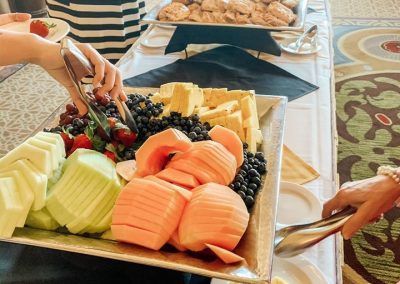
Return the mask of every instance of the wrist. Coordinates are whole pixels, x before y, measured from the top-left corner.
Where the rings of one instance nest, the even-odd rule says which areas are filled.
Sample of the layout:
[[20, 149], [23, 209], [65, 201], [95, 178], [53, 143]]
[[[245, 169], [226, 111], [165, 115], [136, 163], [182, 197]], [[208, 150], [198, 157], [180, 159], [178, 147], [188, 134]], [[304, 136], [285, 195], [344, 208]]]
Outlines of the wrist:
[[33, 34], [29, 37], [28, 42], [32, 48], [27, 61], [31, 63], [44, 67], [43, 66], [48, 58], [49, 60], [49, 55], [54, 54], [54, 52], [60, 53], [59, 52], [59, 44], [51, 42], [40, 37], [36, 35]]

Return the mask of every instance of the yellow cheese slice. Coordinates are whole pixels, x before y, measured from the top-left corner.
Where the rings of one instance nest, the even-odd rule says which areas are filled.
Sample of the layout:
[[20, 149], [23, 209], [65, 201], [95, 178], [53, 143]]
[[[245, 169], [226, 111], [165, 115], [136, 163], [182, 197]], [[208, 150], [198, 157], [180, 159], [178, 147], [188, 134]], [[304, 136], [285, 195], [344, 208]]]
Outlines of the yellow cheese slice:
[[226, 119], [227, 124], [226, 127], [232, 130], [236, 133], [238, 134], [239, 138], [243, 141], [245, 141], [245, 134], [243, 128], [242, 114], [241, 110], [239, 110], [227, 116]]

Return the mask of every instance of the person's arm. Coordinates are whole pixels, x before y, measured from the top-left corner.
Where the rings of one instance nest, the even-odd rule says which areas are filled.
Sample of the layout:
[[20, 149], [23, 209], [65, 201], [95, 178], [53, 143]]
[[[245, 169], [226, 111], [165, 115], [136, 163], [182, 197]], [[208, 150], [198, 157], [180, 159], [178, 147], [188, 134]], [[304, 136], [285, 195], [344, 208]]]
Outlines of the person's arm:
[[360, 229], [364, 226], [380, 217], [382, 213], [384, 213], [388, 211], [396, 205], [396, 201], [400, 196], [400, 184], [390, 177], [385, 175], [378, 175], [368, 179], [345, 183], [334, 197], [324, 204], [322, 216], [327, 217], [331, 215], [335, 210], [341, 210], [348, 206], [358, 207], [357, 211], [345, 224], [342, 229], [342, 234], [345, 239], [349, 239]]
[[[83, 102], [79, 97], [78, 93], [68, 75], [63, 62], [60, 52], [60, 45], [46, 40], [36, 35], [28, 33], [18, 33], [2, 30], [0, 25], [0, 65], [6, 65], [15, 64], [23, 62], [31, 63], [39, 65], [45, 69], [49, 74], [66, 87], [70, 94], [80, 113], [83, 114], [87, 112], [87, 108]], [[108, 92], [114, 100], [118, 96], [123, 100], [127, 99], [122, 88], [122, 77], [118, 69], [103, 57], [94, 49], [89, 44], [76, 44], [79, 49], [85, 54], [94, 66], [95, 70], [95, 76], [93, 80], [94, 87], [98, 87], [97, 93], [102, 97]]]

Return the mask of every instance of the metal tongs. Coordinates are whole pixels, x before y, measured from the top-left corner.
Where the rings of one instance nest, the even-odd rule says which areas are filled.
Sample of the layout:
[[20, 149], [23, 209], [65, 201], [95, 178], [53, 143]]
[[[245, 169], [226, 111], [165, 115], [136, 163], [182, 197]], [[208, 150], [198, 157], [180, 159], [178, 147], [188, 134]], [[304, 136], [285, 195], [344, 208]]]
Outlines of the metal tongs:
[[339, 231], [347, 220], [357, 211], [352, 206], [345, 209], [324, 219], [312, 223], [306, 224], [289, 226], [281, 229], [276, 232], [274, 254], [280, 257], [291, 257], [300, 254], [306, 249], [316, 244], [330, 235]]
[[[86, 92], [81, 81], [85, 77], [90, 76], [94, 77], [94, 69], [92, 65], [85, 55], [75, 46], [71, 40], [64, 38], [61, 42], [61, 53], [67, 70], [81, 98], [86, 105], [90, 116], [103, 131], [105, 136], [111, 141], [110, 132], [110, 128], [107, 120], [107, 116], [96, 106]], [[115, 101], [122, 118], [130, 130], [137, 133], [138, 129], [129, 109], [126, 104], [117, 97], [116, 101]]]

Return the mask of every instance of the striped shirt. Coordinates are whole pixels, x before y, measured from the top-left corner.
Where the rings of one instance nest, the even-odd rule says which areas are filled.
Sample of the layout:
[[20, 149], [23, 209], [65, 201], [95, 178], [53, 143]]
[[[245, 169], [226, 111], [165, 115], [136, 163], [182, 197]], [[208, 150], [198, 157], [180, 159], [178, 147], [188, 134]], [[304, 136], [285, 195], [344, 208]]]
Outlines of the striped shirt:
[[140, 35], [148, 26], [140, 24], [140, 20], [145, 14], [145, 0], [46, 0], [50, 17], [60, 19], [65, 21], [69, 24], [71, 29], [68, 36], [74, 40], [81, 43], [89, 43], [100, 53], [111, 62], [114, 63], [122, 57]]

